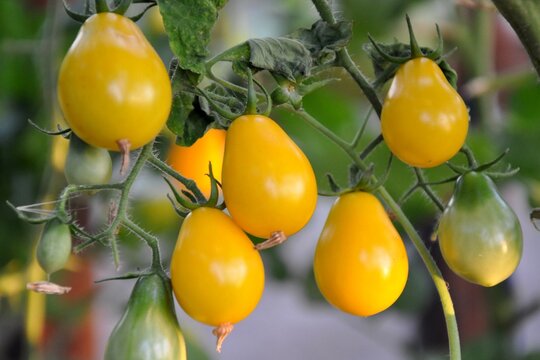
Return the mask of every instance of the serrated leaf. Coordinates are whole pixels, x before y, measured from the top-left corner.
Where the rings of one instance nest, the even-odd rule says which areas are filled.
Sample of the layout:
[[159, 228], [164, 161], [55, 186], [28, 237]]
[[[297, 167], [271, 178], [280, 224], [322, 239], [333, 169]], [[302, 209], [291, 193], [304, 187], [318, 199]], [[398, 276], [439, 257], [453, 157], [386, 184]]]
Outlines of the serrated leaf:
[[352, 23], [348, 21], [339, 21], [334, 24], [330, 24], [321, 20], [313, 24], [310, 29], [300, 29], [286, 37], [300, 41], [310, 52], [315, 64], [319, 65], [331, 63], [335, 60], [337, 51], [346, 46], [349, 42], [352, 36]]
[[158, 0], [160, 12], [163, 18], [164, 25], [169, 38], [170, 47], [177, 58], [181, 68], [202, 75], [205, 71], [205, 66], [204, 62], [208, 55], [207, 46], [210, 40], [210, 33], [218, 17], [219, 10], [227, 3], [227, 0]]

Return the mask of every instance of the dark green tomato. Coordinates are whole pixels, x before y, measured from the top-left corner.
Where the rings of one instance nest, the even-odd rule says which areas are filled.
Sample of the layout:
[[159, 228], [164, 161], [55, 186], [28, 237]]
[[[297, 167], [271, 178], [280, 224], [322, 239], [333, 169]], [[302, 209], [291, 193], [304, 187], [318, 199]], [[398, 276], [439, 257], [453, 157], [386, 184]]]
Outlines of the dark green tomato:
[[96, 185], [109, 183], [112, 173], [112, 162], [109, 152], [105, 149], [95, 147], [85, 143], [72, 133], [70, 137], [70, 143], [64, 171], [66, 179], [70, 184], [79, 185]]
[[69, 258], [71, 251], [72, 241], [69, 226], [61, 222], [55, 218], [46, 223], [36, 250], [36, 257], [41, 268], [48, 274], [50, 274], [62, 269]]
[[175, 315], [171, 286], [169, 280], [156, 274], [139, 277], [137, 281], [131, 295], [126, 309], [121, 319], [114, 329], [108, 341], [104, 360], [117, 360], [121, 359], [138, 360], [186, 360], [185, 342]]
[[492, 180], [482, 173], [470, 172], [457, 179], [455, 191], [439, 222], [438, 232], [440, 249], [446, 262], [453, 271], [467, 281], [488, 287], [496, 285], [509, 277], [514, 271], [518, 265], [522, 254], [522, 231], [517, 217], [513, 211], [498, 193]]

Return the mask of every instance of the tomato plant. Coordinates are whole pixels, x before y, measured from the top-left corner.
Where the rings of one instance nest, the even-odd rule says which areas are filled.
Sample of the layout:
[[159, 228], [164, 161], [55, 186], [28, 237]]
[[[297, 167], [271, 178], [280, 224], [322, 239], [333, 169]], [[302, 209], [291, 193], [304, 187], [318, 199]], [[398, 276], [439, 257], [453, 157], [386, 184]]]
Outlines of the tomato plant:
[[315, 208], [317, 196], [316, 180], [309, 161], [300, 149], [272, 119], [262, 115], [244, 115], [234, 120], [227, 132], [222, 177], [224, 198], [233, 219], [248, 233], [263, 238], [270, 238], [274, 232], [283, 232], [286, 236], [296, 233], [308, 222]]
[[467, 134], [469, 119], [468, 111], [461, 97], [452, 87], [445, 78], [439, 66], [431, 59], [424, 57], [420, 57], [409, 60], [399, 68], [392, 82], [382, 108], [381, 120], [382, 134], [386, 143], [392, 152], [401, 160], [409, 165], [424, 168], [434, 167], [447, 161], [455, 155], [463, 145]]
[[[64, 173], [69, 183], [63, 190], [53, 188], [59, 200], [17, 207], [8, 203], [22, 220], [46, 226], [36, 250], [36, 259], [48, 274], [61, 269], [71, 253], [99, 244], [110, 250], [117, 270], [121, 263], [120, 248], [127, 232], [143, 241], [152, 252], [149, 265], [104, 280], [138, 279], [125, 311], [109, 339], [105, 358], [186, 358], [185, 343], [173, 308], [173, 293], [181, 308], [195, 320], [214, 327], [218, 352], [226, 335], [255, 309], [264, 291], [265, 273], [260, 251], [279, 244], [305, 227], [316, 209], [318, 196], [337, 196], [326, 221], [314, 254], [313, 271], [318, 288], [326, 300], [340, 310], [358, 316], [370, 316], [384, 311], [399, 298], [409, 277], [409, 259], [402, 238], [410, 240], [431, 278], [441, 303], [448, 336], [450, 359], [460, 359], [461, 353], [456, 315], [448, 287], [430, 249], [401, 206], [418, 190], [442, 213], [438, 231], [441, 253], [451, 269], [470, 282], [491, 287], [509, 277], [517, 267], [523, 250], [521, 228], [515, 214], [498, 194], [490, 178], [515, 175], [513, 168], [499, 167], [506, 152], [491, 162], [479, 164], [476, 153], [465, 142], [469, 126], [469, 111], [455, 88], [457, 76], [442, 53], [442, 35], [436, 50], [418, 46], [408, 17], [410, 43], [381, 44], [373, 40], [363, 46], [372, 62], [374, 79], [368, 79], [349, 53], [353, 22], [336, 18], [328, 0], [312, 0], [320, 18], [309, 28], [302, 28], [282, 36], [249, 40], [209, 57], [210, 33], [226, 1], [194, 2], [166, 0], [85, 1], [84, 13], [77, 13], [65, 2], [67, 14], [83, 23], [59, 70], [57, 96], [69, 128], [50, 131], [31, 123], [45, 134], [72, 136]], [[133, 220], [131, 201], [135, 184], [143, 169], [158, 171], [170, 187], [169, 199], [179, 217], [180, 230], [171, 257], [169, 280], [159, 238]], [[360, 125], [354, 118], [356, 133], [345, 139], [338, 135], [339, 126], [328, 127], [304, 107], [304, 97], [350, 75], [369, 103], [357, 102], [368, 114]], [[337, 171], [326, 173], [330, 191], [318, 190], [314, 170], [302, 150], [274, 120], [284, 110], [298, 121], [297, 128], [309, 127], [346, 155], [349, 168], [348, 184]], [[173, 56], [168, 70], [134, 22], [157, 3]], [[131, 149], [138, 149], [133, 164], [122, 179], [111, 183], [111, 159], [108, 151]], [[397, 202], [393, 196], [403, 190], [389, 189], [388, 178], [405, 179], [403, 168], [414, 173], [413, 183]], [[159, 140], [155, 140], [165, 123], [177, 139], [167, 155], [160, 154]], [[28, 285], [29, 290], [63, 295], [69, 288], [39, 280]], [[73, 203], [75, 197], [102, 203], [108, 209], [97, 214], [94, 206], [82, 207], [90, 213], [85, 220]], [[456, 189], [448, 205], [432, 187], [456, 182]], [[322, 164], [335, 161], [326, 151], [316, 148]], [[386, 165], [381, 160], [381, 143], [391, 149]], [[486, 119], [486, 102], [470, 114]], [[337, 112], [327, 102], [325, 116], [332, 122]], [[255, 247], [246, 233], [268, 240]], [[101, 227], [92, 227], [93, 216], [106, 218]], [[230, 63], [230, 72], [217, 71], [216, 64]], [[379, 99], [386, 83], [391, 82], [384, 103]], [[374, 113], [381, 121], [380, 126], [368, 126]], [[391, 166], [394, 156], [403, 161], [398, 170]], [[389, 218], [399, 223], [400, 235]], [[459, 151], [466, 159], [452, 159]], [[77, 239], [72, 249], [71, 236]]]
[[58, 79], [58, 97], [61, 109], [70, 127], [83, 141], [94, 146], [118, 151], [120, 140], [128, 141], [132, 150], [138, 148], [154, 139], [166, 122], [171, 107], [171, 87], [167, 72], [160, 58], [136, 25], [126, 17], [112, 13], [99, 13], [92, 16], [84, 22], [74, 42], [63, 60]]
[[518, 219], [514, 212], [498, 193], [492, 180], [485, 174], [474, 172], [463, 174], [457, 181], [455, 191], [439, 222], [438, 233], [440, 249], [445, 261], [453, 271], [468, 281], [485, 286], [493, 286], [501, 282], [510, 276], [518, 265], [522, 255], [522, 230]]
[[408, 258], [403, 242], [387, 215], [383, 207], [374, 195], [364, 192], [351, 192], [340, 196], [333, 205], [323, 229], [316, 248], [313, 267], [317, 285], [324, 296], [331, 304], [344, 311], [359, 316], [369, 316], [381, 312], [393, 304], [403, 291], [408, 277]]
[[[249, 239], [228, 215], [217, 209], [203, 207], [195, 210], [187, 216], [181, 228], [171, 261], [171, 279], [174, 293], [181, 307], [193, 318], [201, 322], [215, 327], [218, 338], [218, 352], [225, 336], [232, 330], [231, 326], [242, 320], [253, 311], [262, 295], [264, 284], [264, 270], [261, 258]], [[222, 336], [221, 331], [226, 331]]]

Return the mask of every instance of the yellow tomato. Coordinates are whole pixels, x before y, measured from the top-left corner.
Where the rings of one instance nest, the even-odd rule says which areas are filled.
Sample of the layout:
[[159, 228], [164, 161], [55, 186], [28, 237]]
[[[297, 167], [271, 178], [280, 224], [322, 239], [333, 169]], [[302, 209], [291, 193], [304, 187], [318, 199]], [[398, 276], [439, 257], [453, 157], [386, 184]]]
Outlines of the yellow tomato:
[[214, 176], [218, 181], [221, 181], [221, 175], [225, 142], [226, 131], [218, 129], [210, 129], [203, 137], [199, 139], [190, 147], [180, 146], [173, 144], [170, 149], [167, 161], [171, 166], [175, 170], [185, 177], [194, 180], [199, 188], [206, 196], [210, 196], [211, 187], [210, 178], [207, 176], [209, 169], [208, 163], [211, 162]]
[[165, 66], [155, 51], [135, 24], [127, 18], [113, 13], [99, 13], [90, 17], [82, 26], [75, 40], [64, 59], [60, 70], [58, 82], [58, 97], [62, 111], [72, 130], [88, 144], [112, 150], [119, 150], [117, 141], [124, 139], [129, 140], [132, 150], [141, 147], [155, 138], [166, 122], [170, 110], [172, 98], [171, 86]]
[[316, 206], [317, 194], [316, 180], [310, 163], [302, 151], [272, 119], [261, 115], [244, 115], [234, 120], [227, 132], [222, 177], [224, 199], [228, 209], [235, 222], [247, 232], [258, 237], [267, 238], [275, 232], [281, 231], [286, 235], [290, 235], [300, 230], [309, 220]]
[[195, 210], [186, 217], [181, 228], [171, 261], [171, 280], [176, 299], [187, 314], [198, 321], [213, 326], [218, 326], [230, 323], [237, 323], [249, 315], [255, 308], [262, 294], [264, 286], [264, 269], [260, 255], [244, 232], [224, 213], [218, 209], [201, 207]]
[[399, 68], [393, 80], [382, 109], [381, 120], [382, 133], [385, 141], [392, 152], [402, 161], [412, 166], [427, 168], [442, 164], [454, 156], [463, 145], [468, 131], [469, 115], [465, 104], [459, 95], [447, 81], [438, 65], [433, 61], [427, 58], [420, 57], [408, 61]]
[[319, 289], [328, 302], [344, 312], [360, 316], [369, 316], [381, 312], [393, 304], [403, 291], [408, 277], [408, 259], [403, 242], [378, 199], [374, 195], [364, 192], [351, 192], [340, 196], [332, 207], [318, 242], [314, 259], [314, 274]]

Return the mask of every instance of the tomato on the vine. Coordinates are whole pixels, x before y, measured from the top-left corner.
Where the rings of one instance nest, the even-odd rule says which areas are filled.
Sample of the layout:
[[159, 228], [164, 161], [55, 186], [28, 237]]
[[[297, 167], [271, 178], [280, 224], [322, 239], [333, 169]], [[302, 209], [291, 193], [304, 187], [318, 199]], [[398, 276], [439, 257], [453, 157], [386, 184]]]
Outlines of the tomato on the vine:
[[488, 287], [496, 285], [510, 276], [518, 266], [522, 253], [522, 230], [518, 219], [513, 211], [498, 193], [492, 180], [485, 173], [471, 172], [460, 177], [456, 183], [456, 189], [449, 203], [440, 219], [438, 230], [439, 243], [442, 255], [449, 267], [458, 275], [471, 282]]
[[127, 18], [113, 13], [99, 13], [88, 18], [81, 28], [74, 42], [63, 60], [60, 70], [58, 82], [58, 96], [61, 109], [71, 129], [86, 143], [111, 150], [119, 150], [118, 140], [128, 140], [132, 150], [142, 146], [154, 138], [163, 127], [169, 114], [172, 100], [171, 84], [164, 64], [134, 22]]
[[369, 316], [381, 312], [393, 304], [402, 293], [408, 277], [408, 258], [402, 239], [390, 220], [384, 208], [375, 196], [366, 192], [351, 192], [340, 196], [334, 204], [328, 216], [317, 245], [313, 265], [316, 282], [321, 292], [328, 302], [343, 311], [357, 316]]
[[[199, 188], [205, 196], [209, 196], [211, 191], [211, 186], [210, 179], [207, 175], [209, 170], [209, 162], [211, 162], [214, 176], [217, 181], [221, 181], [221, 177], [226, 131], [219, 129], [210, 129], [206, 134], [189, 147], [172, 144], [168, 154], [167, 161], [171, 166], [175, 170], [185, 177], [194, 180]], [[184, 186], [180, 183], [179, 186]]]
[[316, 206], [317, 190], [315, 176], [309, 161], [302, 151], [272, 119], [262, 115], [243, 115], [233, 121], [227, 132], [222, 177], [224, 199], [228, 209], [235, 222], [248, 233], [266, 239], [276, 232], [282, 232], [286, 235], [294, 234], [308, 222]]
[[170, 282], [162, 275], [153, 274], [140, 277], [136, 282], [125, 311], [121, 319], [115, 327], [108, 341], [104, 360], [116, 360], [120, 359], [143, 360], [149, 359], [156, 360], [186, 360], [186, 348], [184, 339], [175, 314]]
[[438, 65], [432, 60], [424, 57], [420, 57], [409, 60], [399, 68], [392, 82], [383, 106], [381, 116], [381, 125], [383, 138], [390, 149], [400, 160], [412, 166], [424, 168], [434, 167], [443, 163], [451, 158], [457, 153], [464, 143], [468, 129], [469, 117], [467, 108], [462, 98], [447, 81]]
[[112, 174], [112, 161], [110, 155], [106, 149], [94, 147], [85, 143], [74, 134], [70, 135], [69, 148], [64, 168], [65, 177], [69, 184], [81, 185], [94, 185], [105, 184], [110, 181]]
[[46, 223], [36, 249], [36, 257], [41, 268], [48, 274], [50, 274], [62, 269], [68, 260], [71, 253], [72, 241], [69, 225], [63, 223], [59, 220], [55, 218], [50, 220]]
[[183, 222], [171, 260], [171, 280], [176, 299], [185, 312], [197, 321], [220, 328], [231, 326], [248, 316], [255, 308], [261, 298], [264, 286], [264, 268], [259, 252], [255, 250], [252, 243], [245, 233], [234, 223], [232, 219], [220, 210], [213, 208], [201, 207], [190, 213]]

